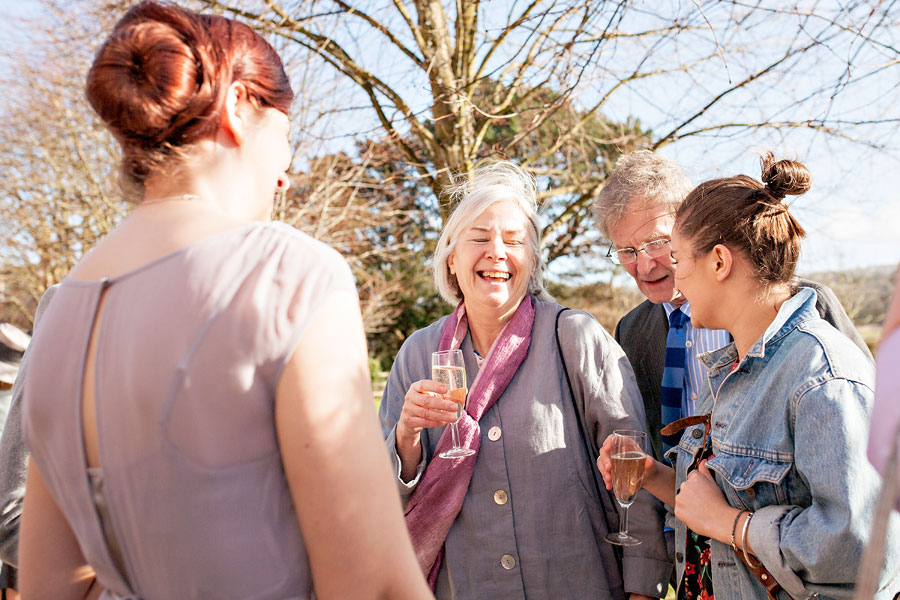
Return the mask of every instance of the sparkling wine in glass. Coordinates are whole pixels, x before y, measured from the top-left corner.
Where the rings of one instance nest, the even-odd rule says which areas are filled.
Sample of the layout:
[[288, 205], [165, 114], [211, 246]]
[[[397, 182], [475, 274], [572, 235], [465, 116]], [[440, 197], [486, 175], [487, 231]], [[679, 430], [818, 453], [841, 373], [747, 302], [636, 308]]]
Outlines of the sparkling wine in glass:
[[432, 353], [432, 379], [437, 382], [443, 383], [448, 386], [449, 390], [445, 397], [457, 402], [456, 416], [458, 420], [449, 424], [451, 429], [452, 447], [438, 455], [441, 458], [457, 458], [471, 455], [476, 452], [472, 449], [461, 447], [459, 440], [458, 426], [457, 422], [464, 410], [467, 394], [466, 375], [462, 351], [457, 349], [453, 350], [439, 351]]
[[642, 487], [645, 467], [646, 451], [646, 435], [643, 431], [617, 430], [613, 432], [613, 445], [611, 453], [613, 492], [622, 509], [620, 532], [610, 532], [605, 539], [611, 543], [624, 546], [631, 546], [641, 544], [640, 540], [627, 533], [627, 508], [632, 504], [637, 493]]

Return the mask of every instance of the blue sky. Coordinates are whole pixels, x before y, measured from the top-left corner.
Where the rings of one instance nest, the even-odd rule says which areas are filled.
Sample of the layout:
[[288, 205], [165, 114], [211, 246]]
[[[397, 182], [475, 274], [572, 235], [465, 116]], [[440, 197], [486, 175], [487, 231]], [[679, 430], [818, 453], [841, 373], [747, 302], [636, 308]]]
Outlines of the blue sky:
[[[801, 273], [875, 265], [890, 265], [900, 263], [900, 109], [895, 108], [900, 66], [877, 72], [885, 56], [861, 45], [851, 36], [830, 40], [829, 52], [817, 53], [817, 60], [755, 89], [753, 94], [735, 94], [725, 105], [743, 113], [735, 118], [756, 121], [768, 113], [787, 120], [838, 118], [850, 120], [894, 119], [899, 121], [875, 126], [864, 132], [851, 132], [888, 149], [874, 150], [864, 144], [852, 143], [808, 129], [780, 131], [762, 130], [735, 135], [688, 137], [659, 150], [683, 166], [696, 184], [708, 178], [745, 174], [759, 177], [758, 155], [765, 150], [803, 161], [813, 174], [813, 187], [807, 194], [790, 200], [793, 212], [808, 232], [799, 269]], [[708, 61], [702, 71], [645, 80], [647, 84], [624, 86], [604, 106], [604, 115], [619, 120], [636, 117], [660, 135], [734, 80], [740, 80], [743, 66], [765, 64], [799, 33], [794, 18], [779, 20], [784, 30], [761, 28], [724, 32], [720, 29], [714, 36], [702, 26], [675, 39], [671, 45], [651, 58], [661, 68], [671, 68], [674, 59], [688, 63], [722, 41], [747, 48], [723, 61]], [[399, 89], [414, 110], [427, 112], [430, 99], [424, 82], [406, 62], [349, 24], [341, 44], [365, 66]], [[586, 107], [607, 91], [647, 48], [620, 43], [596, 56], [596, 69], [602, 76], [576, 89], [576, 100]], [[691, 3], [661, 0], [633, 0], [634, 20], [623, 24], [625, 30], [653, 29], [656, 24], [663, 26], [672, 13], [690, 11]], [[331, 122], [330, 135], [378, 129], [375, 118], [363, 111], [349, 112], [347, 117]], [[502, 24], [508, 7], [517, 0], [496, 0], [483, 7], [483, 27]], [[366, 105], [366, 101], [353, 86], [337, 86], [346, 107]], [[392, 19], [389, 2], [365, 3], [378, 18]], [[706, 1], [707, 15], [714, 21], [720, 5]], [[847, 86], [829, 98], [833, 81], [841, 81]], [[764, 0], [762, 4], [779, 9], [784, 2]], [[800, 110], [789, 109], [791, 99], [800, 99]], [[816, 90], [825, 90], [812, 100], [805, 99]], [[801, 9], [811, 2], [799, 0]], [[762, 29], [767, 38], [756, 39]], [[852, 56], [853, 69], [846, 69]], [[823, 25], [814, 23], [807, 30]]]
[[[660, 152], [682, 164], [696, 184], [708, 178], [744, 173], [753, 176], [759, 176], [758, 153], [771, 147], [779, 154], [796, 158], [804, 162], [812, 173], [814, 182], [811, 192], [792, 200], [792, 210], [808, 233], [799, 269], [802, 274], [820, 270], [852, 268], [869, 265], [894, 265], [900, 262], [900, 126], [894, 123], [881, 127], [872, 134], [875, 142], [889, 146], [887, 151], [879, 151], [807, 130], [791, 131], [785, 134], [763, 131], [729, 140], [695, 137], [663, 148]], [[643, 90], [636, 86], [617, 96], [608, 115], [614, 118], [639, 117], [643, 123], [659, 125], [653, 131], [664, 131], [666, 121], [677, 117], [678, 102], [689, 97], [690, 90], [672, 88]], [[890, 78], [880, 77], [855, 87], [853, 93], [839, 96], [840, 108], [847, 114], [865, 118], [873, 111], [872, 118], [885, 118], [885, 94], [896, 96], [896, 90], [884, 87]], [[23, 33], [11, 16], [30, 16], [39, 11], [34, 0], [0, 0], [0, 35], [8, 43]], [[705, 72], [709, 80], [696, 82], [696, 87], [714, 87], [733, 74], [734, 64]], [[805, 85], [812, 85], [813, 72], [783, 83], [802, 92]], [[359, 113], [351, 113], [345, 124], [338, 123], [338, 128], [359, 127]], [[768, 97], [752, 99], [758, 104], [770, 101], [778, 102], [778, 88], [767, 90]], [[821, 65], [823, 76], [830, 76], [829, 65]], [[887, 108], [895, 116], [900, 116], [900, 109]], [[839, 68], [843, 57], [837, 56], [834, 64]], [[7, 67], [0, 62], [0, 74]], [[78, 2], [72, 1], [71, 6], [77, 10]], [[592, 90], [585, 90], [584, 96], [589, 97]]]

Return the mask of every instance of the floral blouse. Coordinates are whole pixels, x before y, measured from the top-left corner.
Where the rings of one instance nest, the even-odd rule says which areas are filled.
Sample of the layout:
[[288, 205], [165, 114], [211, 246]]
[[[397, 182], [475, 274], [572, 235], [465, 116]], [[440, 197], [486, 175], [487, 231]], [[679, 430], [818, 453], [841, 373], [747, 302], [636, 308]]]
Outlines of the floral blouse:
[[711, 555], [710, 542], [709, 538], [688, 530], [684, 558], [685, 564], [684, 573], [678, 589], [677, 598], [681, 600], [714, 600], [712, 580]]

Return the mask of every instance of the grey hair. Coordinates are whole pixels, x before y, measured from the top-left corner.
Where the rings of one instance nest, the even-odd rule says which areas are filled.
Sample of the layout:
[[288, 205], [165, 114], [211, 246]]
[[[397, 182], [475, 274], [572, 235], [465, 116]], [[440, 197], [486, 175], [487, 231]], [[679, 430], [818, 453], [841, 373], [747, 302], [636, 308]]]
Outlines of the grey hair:
[[592, 207], [595, 222], [599, 230], [608, 237], [628, 211], [656, 205], [668, 210], [673, 214], [694, 187], [685, 173], [676, 163], [649, 150], [638, 150], [619, 157], [616, 166], [597, 196]]
[[441, 296], [449, 303], [455, 304], [464, 299], [456, 277], [449, 271], [448, 260], [454, 251], [460, 234], [472, 224], [488, 207], [497, 202], [511, 200], [517, 204], [525, 216], [528, 244], [532, 257], [532, 271], [526, 292], [542, 300], [553, 301], [552, 297], [544, 288], [542, 279], [543, 261], [540, 250], [540, 229], [538, 220], [537, 187], [534, 177], [512, 162], [500, 161], [477, 168], [470, 175], [456, 174], [454, 181], [444, 193], [450, 203], [456, 202], [456, 207], [443, 228], [434, 253], [432, 266], [435, 285]]

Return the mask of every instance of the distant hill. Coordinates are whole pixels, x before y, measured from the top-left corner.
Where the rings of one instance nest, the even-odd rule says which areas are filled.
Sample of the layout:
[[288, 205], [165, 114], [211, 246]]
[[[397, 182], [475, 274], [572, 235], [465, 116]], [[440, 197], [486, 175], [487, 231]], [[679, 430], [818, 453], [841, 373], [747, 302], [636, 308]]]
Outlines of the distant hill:
[[897, 270], [897, 266], [878, 266], [850, 270], [817, 272], [803, 275], [810, 279], [825, 284], [832, 288], [844, 306], [848, 314], [857, 326], [882, 326], [893, 290]]
[[881, 330], [894, 287], [897, 270], [897, 266], [876, 266], [858, 269], [837, 271], [824, 271], [803, 275], [809, 279], [825, 284], [832, 288], [862, 336], [874, 353], [880, 340]]

